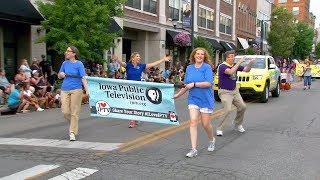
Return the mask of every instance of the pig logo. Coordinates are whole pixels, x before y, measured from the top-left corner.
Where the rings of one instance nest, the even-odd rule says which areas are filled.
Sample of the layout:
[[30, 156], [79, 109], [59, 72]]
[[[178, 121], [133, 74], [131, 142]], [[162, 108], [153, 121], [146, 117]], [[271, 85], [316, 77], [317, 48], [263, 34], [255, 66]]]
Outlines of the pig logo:
[[170, 121], [173, 122], [177, 122], [178, 121], [178, 117], [176, 116], [175, 112], [171, 111], [170, 110], [168, 114], [169, 114]]
[[151, 88], [147, 88], [146, 91], [146, 96], [149, 101], [154, 104], [160, 104], [162, 101], [162, 91], [161, 93], [160, 89], [153, 87], [149, 87]]
[[108, 116], [106, 115], [110, 114], [110, 107], [108, 103], [104, 101], [98, 101], [96, 104], [96, 109], [97, 113], [103, 116]]

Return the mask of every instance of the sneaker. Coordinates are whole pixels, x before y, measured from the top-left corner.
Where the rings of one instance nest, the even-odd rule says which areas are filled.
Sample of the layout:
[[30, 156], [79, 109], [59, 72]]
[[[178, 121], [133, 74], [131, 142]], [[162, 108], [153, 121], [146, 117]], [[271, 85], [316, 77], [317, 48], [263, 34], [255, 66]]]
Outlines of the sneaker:
[[70, 136], [70, 141], [75, 141], [76, 139], [75, 135], [72, 131], [69, 136]]
[[245, 132], [245, 130], [242, 125], [237, 125], [239, 126], [235, 126], [235, 130], [241, 133]]
[[221, 130], [216, 130], [216, 135], [219, 136], [223, 136], [223, 131]]
[[210, 141], [207, 149], [210, 153], [211, 152], [215, 150], [215, 141]]
[[45, 110], [39, 107], [36, 111], [40, 112]]
[[196, 157], [198, 154], [196, 149], [192, 149], [189, 153], [186, 154], [186, 157], [193, 158], [191, 157]]
[[136, 127], [137, 124], [136, 121], [131, 120], [130, 122], [129, 120], [128, 126], [129, 128], [133, 128]]

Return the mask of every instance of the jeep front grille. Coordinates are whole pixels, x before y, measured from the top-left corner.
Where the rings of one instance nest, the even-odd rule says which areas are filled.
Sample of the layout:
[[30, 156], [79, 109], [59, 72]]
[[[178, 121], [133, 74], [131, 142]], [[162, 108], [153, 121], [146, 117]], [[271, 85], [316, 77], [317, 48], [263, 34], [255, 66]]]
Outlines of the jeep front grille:
[[250, 80], [249, 77], [250, 76], [238, 76], [238, 81], [241, 82], [248, 82]]

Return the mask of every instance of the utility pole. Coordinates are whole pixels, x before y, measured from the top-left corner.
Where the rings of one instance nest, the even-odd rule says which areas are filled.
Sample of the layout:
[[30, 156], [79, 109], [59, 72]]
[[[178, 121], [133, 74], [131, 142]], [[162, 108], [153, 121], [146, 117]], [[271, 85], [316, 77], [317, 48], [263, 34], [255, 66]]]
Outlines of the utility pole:
[[194, 8], [195, 10], [194, 6], [195, 8], [194, 4], [194, 0], [191, 0], [191, 50], [195, 49], [194, 48]]
[[261, 36], [260, 49], [260, 55], [263, 55], [264, 54], [263, 49], [263, 47], [264, 43], [263, 45], [264, 37], [264, 20], [261, 20], [261, 33], [260, 38]]

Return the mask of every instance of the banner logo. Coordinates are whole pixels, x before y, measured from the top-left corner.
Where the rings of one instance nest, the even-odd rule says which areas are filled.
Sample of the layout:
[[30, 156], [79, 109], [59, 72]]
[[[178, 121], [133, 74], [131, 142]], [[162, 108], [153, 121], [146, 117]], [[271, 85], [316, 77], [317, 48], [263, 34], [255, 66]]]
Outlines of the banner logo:
[[153, 87], [149, 88], [147, 88], [146, 91], [146, 96], [149, 101], [154, 104], [160, 104], [162, 101], [162, 94], [160, 89]]
[[100, 115], [107, 116], [109, 113], [110, 115], [110, 106], [107, 102], [103, 101], [98, 101], [96, 104], [96, 110]]

